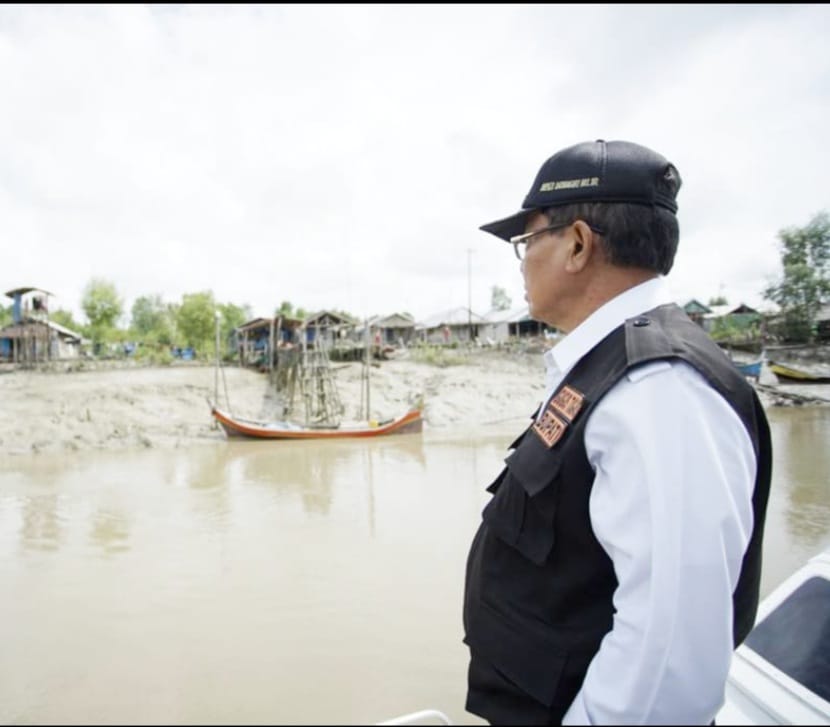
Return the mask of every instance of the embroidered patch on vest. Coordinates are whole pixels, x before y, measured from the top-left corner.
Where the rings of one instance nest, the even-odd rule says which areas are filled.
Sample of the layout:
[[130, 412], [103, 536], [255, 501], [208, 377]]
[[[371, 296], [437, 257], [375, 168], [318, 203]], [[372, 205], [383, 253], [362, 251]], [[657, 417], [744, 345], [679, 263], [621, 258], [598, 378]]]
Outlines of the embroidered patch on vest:
[[584, 400], [583, 395], [574, 389], [568, 386], [564, 386], [550, 402], [550, 406], [565, 417], [569, 422], [572, 421], [581, 408]]
[[548, 447], [552, 447], [561, 437], [564, 433], [568, 425], [551, 411], [551, 405], [549, 405], [539, 420], [533, 424], [533, 430]]
[[584, 395], [570, 386], [564, 386], [548, 403], [543, 413], [532, 426], [535, 433], [549, 449], [561, 439], [570, 424], [581, 409], [584, 402]]

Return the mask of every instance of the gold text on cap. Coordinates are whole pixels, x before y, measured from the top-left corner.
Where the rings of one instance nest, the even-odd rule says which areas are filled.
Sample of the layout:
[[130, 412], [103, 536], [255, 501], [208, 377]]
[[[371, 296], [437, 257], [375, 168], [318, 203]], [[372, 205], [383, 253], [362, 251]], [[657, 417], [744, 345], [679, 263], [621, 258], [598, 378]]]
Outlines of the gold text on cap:
[[541, 184], [539, 191], [544, 192], [562, 189], [570, 189], [586, 187], [594, 187], [599, 186], [600, 182], [598, 177], [585, 178], [568, 180], [549, 181]]

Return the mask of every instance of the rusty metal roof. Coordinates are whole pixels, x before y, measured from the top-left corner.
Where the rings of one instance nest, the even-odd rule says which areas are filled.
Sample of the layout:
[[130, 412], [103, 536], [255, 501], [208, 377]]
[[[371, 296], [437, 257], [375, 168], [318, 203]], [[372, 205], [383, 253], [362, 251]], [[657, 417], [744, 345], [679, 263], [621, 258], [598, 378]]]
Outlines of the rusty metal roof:
[[5, 295], [11, 298], [14, 298], [16, 294], [22, 295], [33, 291], [43, 293], [49, 296], [54, 296], [54, 294], [46, 290], [33, 287], [22, 287], [20, 288], [14, 289], [6, 292]]

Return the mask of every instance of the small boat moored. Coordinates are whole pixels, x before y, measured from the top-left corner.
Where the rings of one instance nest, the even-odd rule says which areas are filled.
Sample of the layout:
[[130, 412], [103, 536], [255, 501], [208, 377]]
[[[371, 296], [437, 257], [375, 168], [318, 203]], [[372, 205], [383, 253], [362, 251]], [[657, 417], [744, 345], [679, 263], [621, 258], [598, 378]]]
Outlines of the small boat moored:
[[237, 417], [211, 404], [211, 413], [215, 420], [222, 426], [228, 437], [239, 437], [259, 439], [295, 440], [300, 439], [325, 439], [355, 437], [373, 437], [394, 434], [421, 432], [423, 427], [422, 411], [418, 408], [411, 409], [401, 416], [383, 421], [370, 421], [359, 424], [334, 427], [320, 427], [306, 426], [286, 421], [266, 422]]
[[830, 376], [819, 375], [800, 369], [789, 366], [773, 361], [769, 361], [769, 368], [778, 377], [792, 383], [830, 383]]
[[753, 377], [757, 379], [760, 375], [762, 366], [762, 360], [758, 360], [750, 363], [736, 363], [736, 367], [744, 376]]

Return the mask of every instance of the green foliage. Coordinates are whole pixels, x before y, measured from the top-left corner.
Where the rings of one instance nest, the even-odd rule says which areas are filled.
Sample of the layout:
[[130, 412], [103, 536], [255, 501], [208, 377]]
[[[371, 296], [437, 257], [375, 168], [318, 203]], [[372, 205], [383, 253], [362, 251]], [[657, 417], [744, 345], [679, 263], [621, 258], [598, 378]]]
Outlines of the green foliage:
[[178, 343], [195, 348], [197, 352], [203, 353], [214, 348], [213, 342], [215, 338], [216, 316], [216, 306], [212, 291], [204, 291], [202, 292], [183, 295], [182, 302], [178, 309], [176, 321], [178, 331], [181, 339]]
[[781, 307], [786, 329], [785, 337], [794, 341], [811, 341], [814, 336], [816, 316], [823, 302], [830, 298], [830, 218], [826, 212], [821, 212], [813, 217], [804, 228], [787, 228], [779, 232], [783, 273], [779, 282], [769, 285], [763, 292], [764, 297], [775, 302]]
[[13, 305], [10, 305], [7, 307], [0, 305], [0, 328], [4, 327], [12, 323], [13, 319]]
[[456, 365], [462, 365], [469, 362], [469, 357], [464, 354], [445, 346], [428, 344], [423, 344], [413, 347], [410, 351], [411, 359], [417, 362], [439, 367], [446, 367]]
[[86, 286], [82, 295], [82, 307], [90, 325], [94, 327], [112, 328], [123, 313], [123, 302], [117, 293], [115, 286], [109, 281], [99, 278], [92, 278]]
[[[220, 315], [220, 352], [227, 348], [227, 342], [232, 331], [253, 318], [253, 314], [249, 305], [238, 306], [232, 303], [217, 304], [217, 310]], [[230, 355], [235, 355], [235, 352], [230, 352], [226, 351], [221, 355], [226, 358]]]
[[277, 309], [275, 310], [274, 315], [276, 317], [282, 316], [284, 318], [294, 318], [293, 308], [292, 304], [288, 301], [283, 301]]
[[756, 317], [752, 319], [728, 316], [724, 316], [714, 320], [710, 331], [710, 335], [715, 341], [722, 342], [739, 343], [757, 341], [760, 336], [760, 318]]
[[82, 332], [83, 326], [75, 321], [71, 312], [63, 309], [56, 309], [50, 312], [49, 317], [51, 321], [71, 330], [78, 332]]
[[142, 296], [136, 299], [131, 309], [131, 330], [139, 340], [149, 343], [170, 345], [174, 343], [175, 337], [175, 318], [172, 314], [170, 307], [163, 302], [160, 295], [154, 295]]
[[331, 311], [331, 312], [343, 318], [348, 321], [358, 321], [359, 318], [346, 311], [339, 309], [335, 309]]
[[709, 306], [714, 306], [727, 305], [728, 301], [726, 297], [722, 295], [711, 297], [707, 304]]
[[507, 310], [510, 308], [512, 302], [505, 289], [494, 285], [491, 289], [491, 308], [498, 311]]
[[231, 303], [220, 304], [216, 304], [221, 318], [221, 330], [223, 335], [227, 335], [253, 317], [252, 310], [248, 304], [241, 306]]
[[169, 346], [161, 344], [144, 344], [138, 346], [133, 356], [136, 361], [147, 365], [162, 366], [170, 365], [174, 360]]
[[791, 343], [802, 343], [811, 341], [815, 338], [816, 326], [799, 310], [793, 309], [782, 314], [782, 317], [769, 326], [769, 330], [776, 340]]
[[123, 312], [123, 303], [116, 290], [114, 284], [102, 278], [93, 278], [88, 283], [83, 291], [81, 305], [89, 323], [88, 332], [94, 344], [94, 350], [99, 350], [101, 343], [108, 340], [118, 320]]
[[176, 328], [179, 316], [179, 311], [181, 307], [181, 303], [171, 302], [166, 305], [167, 311], [170, 320], [171, 320], [174, 331], [174, 335], [178, 335]]
[[[280, 317], [299, 320], [305, 320], [309, 314], [304, 308], [299, 307], [295, 309], [290, 301], [283, 301], [280, 305], [274, 312], [274, 317]], [[354, 318], [350, 314], [339, 311], [331, 311], [348, 317], [349, 318]]]

